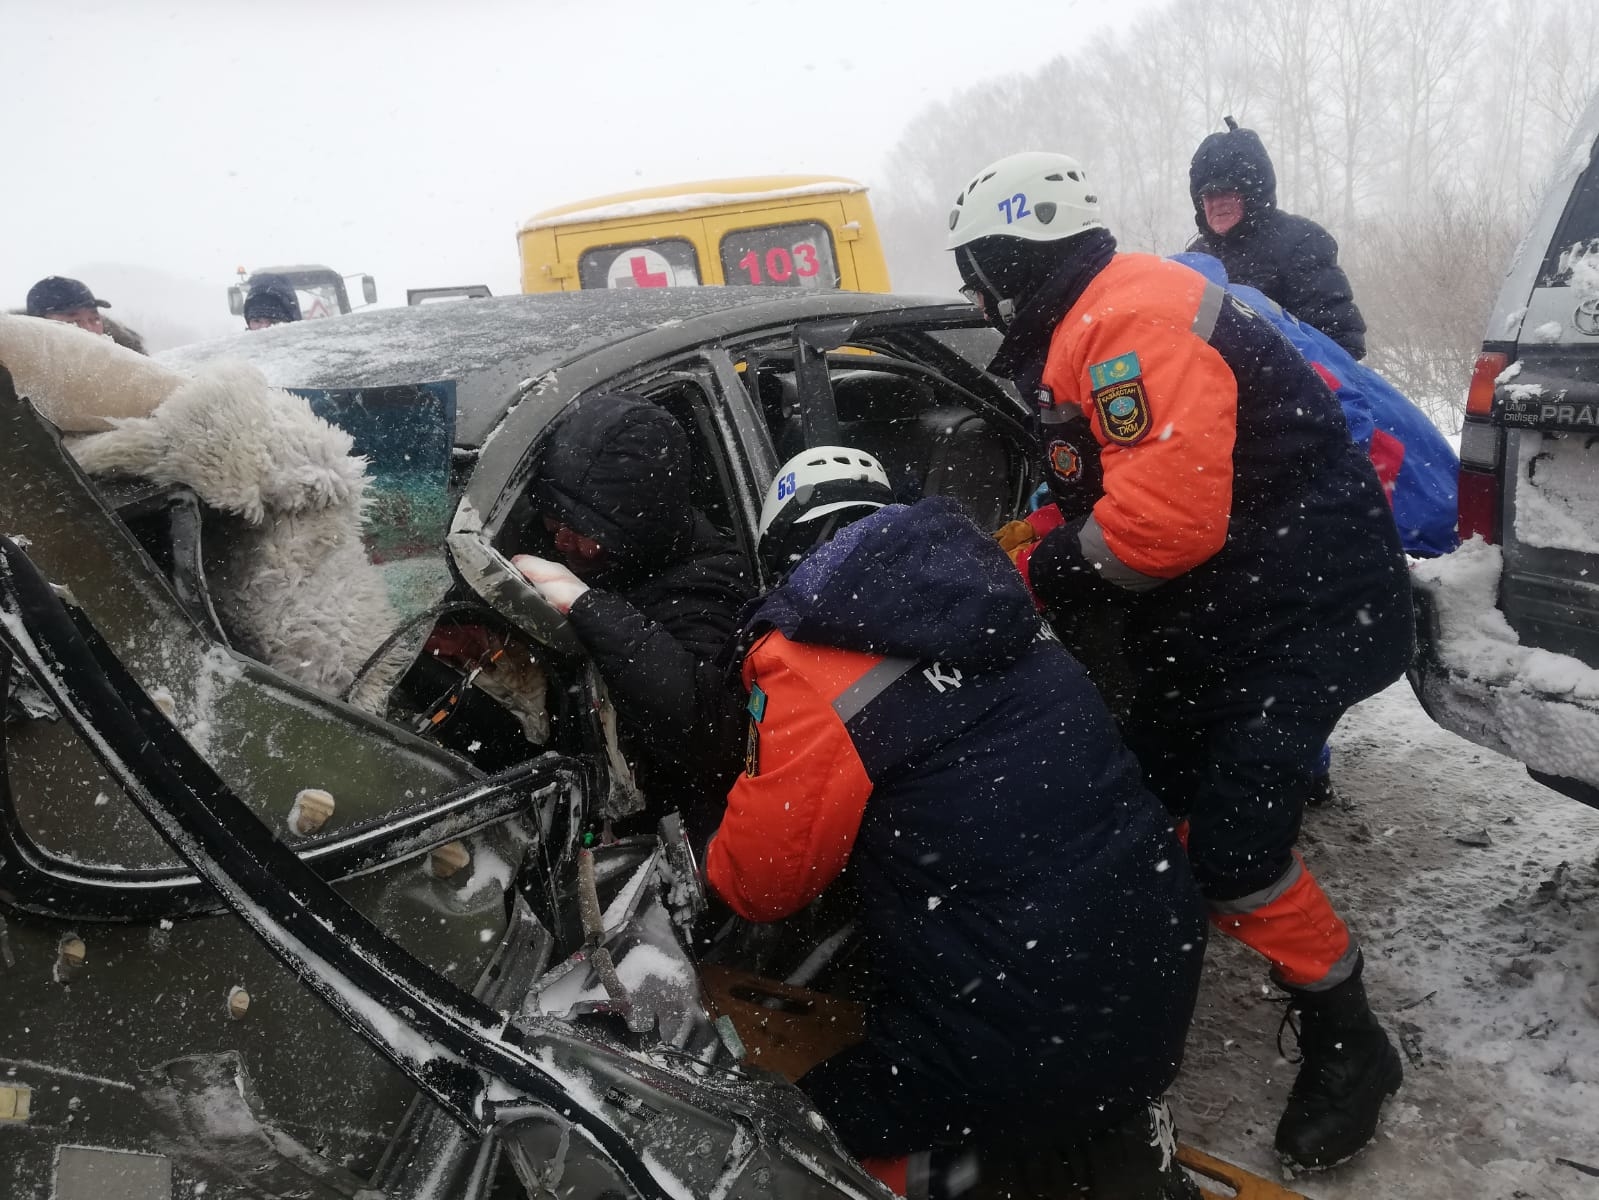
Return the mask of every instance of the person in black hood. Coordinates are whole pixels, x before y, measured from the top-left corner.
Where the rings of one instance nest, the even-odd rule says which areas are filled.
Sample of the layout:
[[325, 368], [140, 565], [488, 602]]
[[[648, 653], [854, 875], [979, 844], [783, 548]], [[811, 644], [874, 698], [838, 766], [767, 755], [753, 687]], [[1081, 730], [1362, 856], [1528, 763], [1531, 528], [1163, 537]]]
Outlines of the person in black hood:
[[1190, 192], [1199, 233], [1189, 247], [1221, 259], [1231, 282], [1258, 289], [1296, 318], [1326, 334], [1358, 360], [1365, 356], [1365, 323], [1355, 304], [1349, 279], [1337, 262], [1337, 243], [1325, 229], [1308, 218], [1284, 212], [1277, 207], [1275, 171], [1263, 143], [1253, 130], [1239, 127], [1229, 115], [1226, 131], [1207, 135], [1193, 157], [1190, 168]]
[[278, 324], [297, 322], [303, 318], [296, 289], [288, 279], [279, 275], [266, 274], [252, 277], [243, 307], [247, 329], [253, 331], [269, 328]]
[[1160, 1098], [1176, 1074], [1197, 991], [1206, 920], [1182, 850], [1091, 681], [1044, 627], [1006, 554], [947, 497], [898, 506], [880, 464], [857, 449], [821, 446], [793, 458], [774, 479], [762, 518], [761, 557], [786, 578], [765, 597], [741, 636], [748, 715], [745, 768], [706, 854], [706, 876], [717, 894], [746, 919], [770, 922], [800, 911], [851, 865], [875, 991], [863, 1041], [811, 1069], [798, 1082], [847, 1147], [889, 1184], [903, 1187], [908, 1155], [939, 1172], [953, 1160], [980, 1176], [978, 1195], [1065, 1195], [1170, 1200], [1193, 1195], [1171, 1162], [1170, 1118]]
[[689, 445], [680, 424], [659, 406], [625, 394], [603, 393], [584, 398], [561, 418], [546, 444], [529, 491], [549, 537], [567, 565], [525, 554], [512, 560], [536, 588], [568, 617], [606, 682], [619, 717], [623, 741], [652, 812], [683, 811], [692, 829], [695, 813], [723, 794], [738, 762], [738, 704], [715, 661], [737, 628], [740, 611], [755, 594], [748, 563], [732, 540], [692, 506]]

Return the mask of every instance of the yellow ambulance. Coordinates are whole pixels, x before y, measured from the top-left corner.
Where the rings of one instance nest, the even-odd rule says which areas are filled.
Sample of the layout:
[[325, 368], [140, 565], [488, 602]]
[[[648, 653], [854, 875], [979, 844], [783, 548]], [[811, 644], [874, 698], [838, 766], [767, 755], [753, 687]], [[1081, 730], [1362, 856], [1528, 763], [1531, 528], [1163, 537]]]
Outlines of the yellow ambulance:
[[863, 184], [828, 176], [790, 175], [691, 182], [611, 195], [549, 209], [527, 220], [519, 231], [522, 289], [527, 293], [583, 289], [717, 285], [723, 284], [886, 292], [890, 286], [882, 246]]

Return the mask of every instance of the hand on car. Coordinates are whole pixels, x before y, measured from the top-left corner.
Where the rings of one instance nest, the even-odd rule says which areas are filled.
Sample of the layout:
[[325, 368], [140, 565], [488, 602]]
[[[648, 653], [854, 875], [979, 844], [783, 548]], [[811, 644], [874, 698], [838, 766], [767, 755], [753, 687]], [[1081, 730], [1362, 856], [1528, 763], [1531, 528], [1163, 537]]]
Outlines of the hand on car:
[[564, 615], [573, 605], [589, 588], [567, 567], [550, 560], [530, 555], [516, 555], [511, 562], [546, 601]]

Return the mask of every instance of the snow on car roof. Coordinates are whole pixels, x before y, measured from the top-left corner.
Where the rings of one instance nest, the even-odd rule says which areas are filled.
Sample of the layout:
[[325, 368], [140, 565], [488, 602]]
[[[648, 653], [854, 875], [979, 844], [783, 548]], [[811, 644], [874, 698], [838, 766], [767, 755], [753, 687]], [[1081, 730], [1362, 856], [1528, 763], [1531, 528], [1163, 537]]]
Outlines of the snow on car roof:
[[185, 371], [219, 358], [239, 358], [258, 366], [274, 386], [286, 387], [351, 388], [455, 380], [457, 387], [457, 445], [479, 446], [511, 402], [521, 380], [544, 373], [592, 347], [647, 332], [673, 320], [682, 320], [772, 299], [769, 294], [749, 295], [754, 289], [694, 288], [557, 293], [473, 300], [374, 311], [282, 325], [173, 349], [157, 356], [161, 363]]

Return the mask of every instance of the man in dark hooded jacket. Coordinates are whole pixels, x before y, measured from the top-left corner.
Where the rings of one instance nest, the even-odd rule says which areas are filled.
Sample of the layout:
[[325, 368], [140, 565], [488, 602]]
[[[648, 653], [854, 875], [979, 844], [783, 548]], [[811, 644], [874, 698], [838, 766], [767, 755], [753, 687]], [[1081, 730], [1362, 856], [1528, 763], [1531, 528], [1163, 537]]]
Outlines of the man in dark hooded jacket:
[[751, 617], [741, 675], [749, 694], [746, 763], [705, 859], [713, 889], [740, 915], [759, 922], [784, 918], [812, 902], [850, 864], [860, 899], [860, 922], [877, 987], [862, 1042], [814, 1067], [798, 1083], [856, 1156], [903, 1192], [907, 1155], [966, 1146], [975, 1154], [980, 1196], [1082, 1195], [1135, 1200], [1193, 1196], [1171, 1164], [1170, 1119], [1159, 1099], [1176, 1075], [1197, 989], [1206, 925], [1185, 858], [1092, 682], [1043, 626], [1006, 555], [948, 498], [896, 506], [883, 468], [860, 451], [831, 446], [802, 453], [778, 472], [763, 515], [762, 557], [775, 572], [800, 559]]
[[651, 811], [683, 811], [689, 818], [722, 795], [736, 767], [741, 726], [738, 704], [715, 661], [737, 628], [740, 610], [755, 595], [748, 564], [734, 542], [691, 505], [690, 448], [681, 425], [661, 407], [628, 395], [607, 393], [584, 398], [552, 430], [529, 494], [566, 565], [525, 554], [513, 560], [526, 577], [569, 619], [611, 691], [626, 748]]
[[1189, 247], [1220, 259], [1232, 283], [1257, 289], [1296, 318], [1326, 334], [1358, 360], [1365, 356], [1365, 323], [1354, 301], [1349, 280], [1337, 261], [1337, 243], [1325, 229], [1308, 218], [1284, 212], [1277, 207], [1275, 170], [1260, 138], [1252, 129], [1240, 128], [1229, 115], [1226, 130], [1206, 136], [1190, 162], [1190, 192], [1199, 233]]

